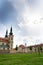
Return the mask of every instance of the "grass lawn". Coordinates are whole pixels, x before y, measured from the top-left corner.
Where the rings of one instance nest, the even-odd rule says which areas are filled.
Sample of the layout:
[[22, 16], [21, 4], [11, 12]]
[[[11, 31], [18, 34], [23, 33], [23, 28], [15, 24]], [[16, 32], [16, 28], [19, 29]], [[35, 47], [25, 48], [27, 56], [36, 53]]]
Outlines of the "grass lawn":
[[33, 53], [29, 53], [27, 54], [0, 54], [0, 65], [43, 65], [43, 53], [39, 54], [41, 55]]

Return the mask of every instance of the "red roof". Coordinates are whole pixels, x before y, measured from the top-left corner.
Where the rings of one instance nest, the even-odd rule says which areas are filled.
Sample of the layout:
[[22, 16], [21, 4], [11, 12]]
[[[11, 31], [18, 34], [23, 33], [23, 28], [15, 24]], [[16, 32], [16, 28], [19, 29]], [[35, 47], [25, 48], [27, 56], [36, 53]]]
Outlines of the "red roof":
[[[33, 47], [43, 46], [43, 44], [39, 44], [35, 45], [30, 46]], [[28, 48], [30, 47], [29, 45]]]
[[0, 42], [9, 42], [8, 38], [0, 38]]
[[23, 49], [26, 47], [23, 45], [18, 46], [21, 47]]

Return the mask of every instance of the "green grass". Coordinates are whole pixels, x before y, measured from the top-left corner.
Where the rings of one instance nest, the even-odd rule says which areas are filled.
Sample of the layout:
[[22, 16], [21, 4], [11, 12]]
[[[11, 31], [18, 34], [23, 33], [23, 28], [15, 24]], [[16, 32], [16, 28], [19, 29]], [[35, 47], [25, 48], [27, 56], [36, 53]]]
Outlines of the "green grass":
[[33, 53], [29, 53], [27, 54], [0, 54], [0, 65], [43, 65], [43, 53], [39, 54], [41, 55]]

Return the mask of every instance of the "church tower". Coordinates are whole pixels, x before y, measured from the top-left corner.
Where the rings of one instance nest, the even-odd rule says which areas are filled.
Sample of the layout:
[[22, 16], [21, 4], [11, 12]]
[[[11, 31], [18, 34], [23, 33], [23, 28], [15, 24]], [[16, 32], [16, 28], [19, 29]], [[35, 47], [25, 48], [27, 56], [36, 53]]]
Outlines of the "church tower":
[[9, 42], [10, 50], [14, 49], [13, 48], [13, 36], [12, 27], [11, 27], [9, 35], [9, 40], [10, 44]]
[[8, 38], [8, 30], [6, 30], [5, 38]]

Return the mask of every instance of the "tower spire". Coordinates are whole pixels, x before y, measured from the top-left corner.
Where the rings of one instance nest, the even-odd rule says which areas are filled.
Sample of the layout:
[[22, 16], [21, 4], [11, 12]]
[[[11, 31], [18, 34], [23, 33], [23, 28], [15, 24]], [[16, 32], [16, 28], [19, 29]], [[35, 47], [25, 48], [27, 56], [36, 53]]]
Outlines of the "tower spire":
[[8, 30], [6, 30], [5, 38], [6, 37], [8, 37]]
[[14, 34], [12, 32], [12, 27], [11, 25], [10, 34], [10, 35]]

